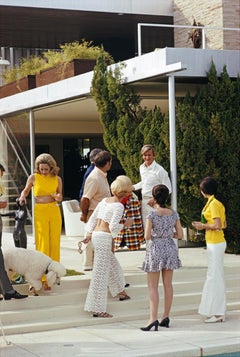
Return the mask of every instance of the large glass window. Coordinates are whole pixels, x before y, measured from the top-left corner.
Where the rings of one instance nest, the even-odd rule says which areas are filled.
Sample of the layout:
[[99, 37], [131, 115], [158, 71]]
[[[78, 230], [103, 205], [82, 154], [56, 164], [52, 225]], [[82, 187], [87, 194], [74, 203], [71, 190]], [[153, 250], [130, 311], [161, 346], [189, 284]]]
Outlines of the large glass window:
[[63, 141], [63, 156], [64, 178], [64, 196], [68, 198], [78, 199], [79, 195], [79, 191], [81, 186], [84, 174], [86, 170], [90, 163], [89, 158], [90, 147], [91, 141], [87, 138], [83, 139], [79, 138], [64, 138]]

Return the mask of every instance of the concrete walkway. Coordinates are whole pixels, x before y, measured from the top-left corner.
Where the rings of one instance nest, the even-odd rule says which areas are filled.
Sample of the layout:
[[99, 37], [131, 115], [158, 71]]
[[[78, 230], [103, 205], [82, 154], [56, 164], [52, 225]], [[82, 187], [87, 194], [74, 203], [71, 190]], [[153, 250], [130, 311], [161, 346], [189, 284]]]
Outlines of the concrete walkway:
[[[213, 324], [204, 324], [202, 319], [197, 313], [171, 316], [171, 325], [169, 329], [159, 327], [159, 331], [143, 332], [138, 328], [145, 325], [148, 320], [121, 321], [113, 319], [99, 319], [97, 324], [92, 324], [93, 317], [89, 315], [89, 323], [84, 326], [60, 330], [8, 335], [4, 338], [0, 332], [0, 357], [27, 356], [57, 357], [74, 356], [95, 357], [99, 356], [132, 357], [150, 356], [167, 357], [229, 356], [240, 356], [240, 309], [227, 311], [226, 322]], [[67, 269], [82, 270], [81, 263], [81, 257], [77, 251], [77, 238], [62, 236], [61, 243], [61, 261]], [[207, 265], [205, 248], [180, 248], [179, 253], [184, 269], [205, 269]], [[141, 250], [136, 252], [121, 251], [116, 253], [126, 275], [139, 268], [143, 260], [145, 252]], [[240, 256], [225, 254], [225, 267], [232, 270], [236, 277], [237, 294], [240, 302]], [[13, 246], [12, 235], [4, 233], [3, 238], [3, 247]], [[29, 236], [28, 249], [34, 249], [33, 237]], [[162, 307], [160, 302], [160, 312]]]

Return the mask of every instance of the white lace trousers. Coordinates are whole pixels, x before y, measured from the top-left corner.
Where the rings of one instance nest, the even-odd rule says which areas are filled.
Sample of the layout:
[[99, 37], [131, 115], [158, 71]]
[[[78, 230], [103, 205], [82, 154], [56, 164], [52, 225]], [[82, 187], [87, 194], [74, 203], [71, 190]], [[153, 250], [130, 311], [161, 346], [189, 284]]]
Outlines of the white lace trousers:
[[124, 290], [125, 285], [125, 281], [122, 269], [118, 261], [115, 256], [112, 252], [112, 236], [110, 233], [102, 232], [92, 232], [92, 242], [94, 249], [94, 259], [93, 266], [92, 277], [88, 291], [84, 309], [86, 311], [90, 311], [98, 313], [105, 312], [107, 311], [107, 301], [108, 287], [110, 292], [113, 297], [119, 293]]
[[224, 316], [226, 311], [226, 291], [225, 287], [224, 266], [224, 253], [226, 248], [226, 244], [224, 241], [223, 243], [213, 244], [207, 244], [208, 268], [207, 275], [202, 294], [201, 302], [198, 310], [199, 314], [204, 315], [208, 317], [215, 315], [220, 315]]

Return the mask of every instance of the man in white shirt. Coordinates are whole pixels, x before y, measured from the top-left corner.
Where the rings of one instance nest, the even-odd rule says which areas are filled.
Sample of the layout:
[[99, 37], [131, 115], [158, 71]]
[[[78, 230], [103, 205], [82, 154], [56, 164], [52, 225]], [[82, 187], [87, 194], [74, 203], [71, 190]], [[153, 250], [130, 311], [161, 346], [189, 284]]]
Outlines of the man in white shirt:
[[140, 171], [141, 181], [134, 185], [134, 190], [140, 190], [141, 188], [142, 194], [142, 218], [144, 227], [145, 229], [146, 218], [148, 214], [152, 209], [154, 203], [152, 196], [152, 191], [153, 187], [159, 184], [163, 184], [168, 187], [170, 194], [171, 192], [171, 183], [167, 171], [160, 165], [155, 161], [156, 151], [155, 146], [148, 144], [150, 145], [144, 145], [141, 150], [141, 154], [144, 162], [140, 167]]

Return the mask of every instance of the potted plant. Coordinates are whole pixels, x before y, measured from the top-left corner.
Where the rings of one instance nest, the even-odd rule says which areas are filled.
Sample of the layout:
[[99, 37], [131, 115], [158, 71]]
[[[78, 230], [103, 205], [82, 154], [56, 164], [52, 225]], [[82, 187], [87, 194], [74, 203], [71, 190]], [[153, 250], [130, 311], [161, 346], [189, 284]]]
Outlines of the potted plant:
[[[27, 59], [23, 58], [20, 63], [19, 67], [16, 66], [8, 70], [2, 75], [4, 86], [0, 87], [0, 97], [14, 94], [25, 90], [30, 89], [51, 83], [80, 74], [93, 70], [98, 56], [101, 50], [101, 48], [97, 46], [93, 46], [91, 41], [82, 40], [82, 42], [75, 41], [71, 43], [66, 43], [59, 46], [59, 50], [50, 50], [46, 51], [40, 56], [33, 56]], [[16, 87], [6, 94], [4, 92], [10, 85]], [[109, 63], [113, 63], [113, 60], [109, 53], [106, 52], [106, 55], [109, 60]], [[23, 80], [26, 84], [25, 85], [21, 84]]]
[[[101, 48], [97, 46], [93, 46], [91, 41], [90, 42], [84, 40], [80, 43], [77, 41], [60, 45], [60, 50], [58, 51], [49, 50], [44, 53], [44, 57], [47, 63], [44, 69], [41, 70], [36, 76], [36, 83], [37, 87], [43, 85], [58, 81], [67, 78], [87, 72], [93, 70], [96, 63], [96, 60], [101, 50]], [[111, 57], [108, 53], [109, 60]]]
[[16, 94], [27, 90], [32, 89], [36, 87], [36, 77], [31, 75], [27, 75], [29, 76], [22, 77], [22, 78], [12, 82], [6, 84], [2, 86], [0, 86], [0, 98], [2, 98]]
[[0, 87], [0, 98], [12, 95], [26, 90], [36, 88], [36, 79], [35, 74], [43, 67], [45, 62], [42, 58], [38, 57], [30, 57], [29, 59], [23, 58], [21, 59], [19, 67], [15, 66], [5, 71], [2, 75], [4, 85]]

